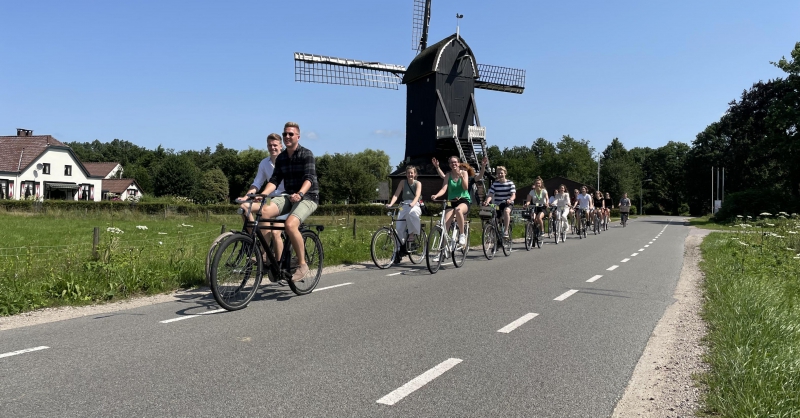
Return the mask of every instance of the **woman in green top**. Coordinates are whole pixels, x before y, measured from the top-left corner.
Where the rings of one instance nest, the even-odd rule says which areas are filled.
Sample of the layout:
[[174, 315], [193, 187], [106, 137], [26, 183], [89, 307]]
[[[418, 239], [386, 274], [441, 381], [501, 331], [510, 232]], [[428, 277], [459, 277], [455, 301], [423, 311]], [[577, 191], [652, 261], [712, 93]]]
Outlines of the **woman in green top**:
[[441, 190], [436, 194], [432, 196], [432, 200], [437, 200], [441, 195], [447, 194], [447, 200], [452, 201], [451, 207], [446, 209], [445, 225], [449, 224], [455, 211], [455, 214], [459, 232], [458, 244], [462, 246], [466, 245], [466, 237], [464, 233], [465, 217], [468, 212], [471, 201], [469, 190], [469, 177], [475, 173], [469, 165], [466, 170], [460, 166], [458, 157], [452, 156], [447, 160], [451, 170], [447, 176], [445, 176]]

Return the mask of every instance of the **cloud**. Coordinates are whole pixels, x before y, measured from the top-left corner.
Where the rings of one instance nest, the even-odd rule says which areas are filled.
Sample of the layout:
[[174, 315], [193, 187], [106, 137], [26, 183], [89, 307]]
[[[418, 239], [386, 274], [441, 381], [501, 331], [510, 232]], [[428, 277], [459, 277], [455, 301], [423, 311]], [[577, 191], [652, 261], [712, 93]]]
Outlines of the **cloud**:
[[386, 130], [379, 129], [372, 131], [371, 135], [386, 138], [396, 138], [404, 136], [404, 131], [398, 130]]
[[319, 136], [317, 132], [315, 131], [310, 131], [302, 133], [302, 136], [310, 140], [315, 140], [319, 139]]

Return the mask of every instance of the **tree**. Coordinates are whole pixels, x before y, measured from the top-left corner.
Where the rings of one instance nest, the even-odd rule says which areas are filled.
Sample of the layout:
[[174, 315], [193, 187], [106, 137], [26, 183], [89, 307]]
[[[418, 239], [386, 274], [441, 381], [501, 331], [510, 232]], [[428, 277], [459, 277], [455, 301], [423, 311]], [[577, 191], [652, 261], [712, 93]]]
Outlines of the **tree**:
[[603, 157], [601, 161], [600, 190], [604, 192], [608, 192], [616, 202], [625, 192], [634, 197], [634, 191], [637, 195], [639, 190], [638, 184], [641, 177], [641, 171], [640, 166], [635, 163], [632, 157], [618, 138], [614, 138], [603, 152]]
[[200, 178], [200, 172], [189, 157], [185, 155], [167, 154], [156, 171], [156, 175], [154, 179], [154, 194], [157, 196], [163, 196], [167, 195], [189, 197], [194, 197], [196, 185]]
[[153, 182], [151, 174], [149, 169], [141, 166], [132, 164], [124, 167], [124, 174], [126, 178], [130, 178], [135, 179], [141, 188], [144, 193], [149, 194], [154, 194]]
[[222, 170], [218, 168], [214, 168], [203, 173], [201, 181], [197, 188], [195, 200], [200, 203], [216, 203], [227, 202], [231, 200], [229, 195], [228, 180]]
[[350, 153], [341, 154], [337, 153], [332, 155], [326, 154], [316, 159], [317, 174], [320, 187], [320, 196], [322, 201], [326, 203], [339, 203], [343, 202], [354, 203], [365, 203], [377, 198], [378, 179], [361, 164], [360, 165], [358, 156]]
[[596, 178], [596, 163], [593, 158], [594, 148], [590, 146], [588, 141], [584, 140], [576, 140], [568, 135], [564, 135], [556, 145], [558, 156], [556, 167], [557, 175], [561, 176], [586, 184], [592, 184]]

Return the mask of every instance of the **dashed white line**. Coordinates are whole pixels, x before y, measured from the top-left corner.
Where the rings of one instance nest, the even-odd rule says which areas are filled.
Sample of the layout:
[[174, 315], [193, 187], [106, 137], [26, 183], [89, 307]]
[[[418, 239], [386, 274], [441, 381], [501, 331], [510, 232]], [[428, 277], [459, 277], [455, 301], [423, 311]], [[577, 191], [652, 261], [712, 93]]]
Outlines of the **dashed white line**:
[[579, 291], [579, 290], [572, 289], [566, 292], [554, 299], [554, 301], [562, 301], [566, 299]]
[[454, 358], [450, 358], [408, 382], [404, 385], [376, 401], [378, 403], [388, 405], [393, 405], [401, 400], [405, 397], [417, 390], [441, 375], [462, 361], [461, 359]]
[[47, 346], [41, 346], [37, 347], [31, 348], [0, 354], [0, 358], [10, 357], [13, 356], [42, 350], [51, 348]]
[[636, 253], [631, 254], [631, 257], [634, 257], [638, 255], [639, 253], [638, 252]]
[[540, 314], [537, 313], [528, 313], [497, 331], [497, 332], [502, 333], [509, 333], [520, 326], [534, 318]]
[[627, 263], [626, 262], [630, 261], [630, 258], [626, 258], [620, 261], [623, 263]]
[[645, 245], [644, 248], [648, 248], [649, 246], [650, 245]]
[[404, 273], [408, 271], [412, 271], [415, 269], [407, 269], [409, 270], [405, 270], [398, 272], [385, 275], [387, 276], [387, 277], [399, 275]]
[[653, 241], [651, 241], [647, 244], [653, 244]]
[[187, 315], [162, 321], [159, 322], [165, 324], [179, 321], [192, 318], [199, 317], [199, 316], [224, 312], [227, 311], [224, 309], [219, 309], [215, 310], [204, 312], [197, 314]]
[[642, 248], [637, 251], [642, 252], [644, 251], [644, 248]]
[[616, 265], [613, 265], [606, 270], [611, 271], [612, 271], [618, 268], [620, 266]]
[[344, 283], [330, 286], [314, 289], [313, 292], [316, 292], [329, 289], [340, 287], [353, 284], [352, 282], [347, 282], [349, 283]]
[[594, 282], [604, 276], [600, 275], [596, 275], [594, 276], [586, 281], [586, 282], [590, 283]]

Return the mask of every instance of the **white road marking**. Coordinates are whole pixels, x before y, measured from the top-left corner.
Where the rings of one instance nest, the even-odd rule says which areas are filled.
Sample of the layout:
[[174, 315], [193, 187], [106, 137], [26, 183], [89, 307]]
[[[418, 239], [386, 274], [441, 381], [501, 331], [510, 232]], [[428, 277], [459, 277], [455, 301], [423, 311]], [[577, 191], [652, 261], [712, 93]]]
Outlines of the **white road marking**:
[[644, 251], [644, 248], [642, 248], [637, 251], [642, 252]]
[[639, 253], [638, 252], [636, 253], [631, 254], [631, 257], [634, 257], [638, 255]]
[[630, 261], [630, 258], [626, 258], [620, 261], [623, 263], [627, 263], [626, 262]]
[[412, 271], [415, 269], [409, 269], [398, 272], [385, 275], [388, 277], [391, 276], [394, 276], [402, 274], [408, 271]]
[[10, 357], [13, 356], [41, 350], [47, 349], [51, 348], [47, 346], [40, 346], [38, 347], [37, 347], [26, 349], [0, 354], [0, 358]]
[[613, 265], [606, 270], [611, 271], [612, 271], [618, 268], [620, 266], [616, 265]]
[[405, 397], [417, 390], [441, 375], [462, 361], [461, 359], [454, 358], [450, 358], [431, 369], [413, 379], [399, 388], [376, 401], [378, 403], [388, 405], [393, 405], [401, 400]]
[[501, 333], [509, 333], [520, 326], [534, 318], [540, 314], [536, 313], [528, 313], [497, 331]]
[[594, 282], [604, 276], [600, 275], [596, 275], [586, 281], [587, 282], [591, 283]]
[[201, 315], [205, 315], [219, 313], [227, 311], [224, 309], [216, 309], [218, 310], [214, 310], [200, 313], [199, 314], [187, 315], [171, 319], [162, 321], [159, 322], [161, 323], [170, 323], [201, 316]]
[[566, 299], [579, 291], [579, 290], [572, 289], [566, 292], [554, 299], [554, 301], [562, 301]]
[[653, 244], [653, 241], [651, 241], [647, 244]]
[[352, 282], [347, 282], [349, 283], [344, 283], [330, 286], [314, 289], [313, 292], [316, 292], [329, 289], [340, 287], [353, 284]]
[[648, 245], [643, 246], [646, 248], [647, 248], [650, 246]]

